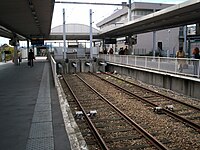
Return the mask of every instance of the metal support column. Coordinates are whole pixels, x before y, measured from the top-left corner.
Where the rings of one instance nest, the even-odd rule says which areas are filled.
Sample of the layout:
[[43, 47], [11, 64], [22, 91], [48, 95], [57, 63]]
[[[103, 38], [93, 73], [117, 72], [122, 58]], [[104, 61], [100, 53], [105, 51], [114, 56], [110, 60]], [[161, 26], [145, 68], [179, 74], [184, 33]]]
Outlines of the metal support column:
[[[128, 44], [129, 54], [132, 54], [132, 50], [133, 52], [132, 47], [132, 35], [129, 35], [128, 38], [128, 42], [129, 46]], [[131, 21], [132, 20], [131, 15], [131, 0], [129, 0], [128, 9], [128, 21]]]
[[171, 32], [169, 28], [168, 33], [168, 44], [167, 57], [171, 56], [170, 55], [171, 50], [170, 41], [170, 32]]
[[91, 60], [93, 58], [93, 54], [92, 43], [92, 39], [93, 41], [92, 36], [92, 10], [91, 8], [89, 13], [90, 15], [90, 56]]
[[187, 46], [187, 26], [188, 25], [184, 26], [184, 41], [183, 50], [186, 52], [184, 53], [188, 53]]
[[[153, 57], [155, 57], [156, 49], [156, 31], [153, 31]], [[155, 8], [153, 11], [154, 12], [156, 12]]]
[[197, 23], [196, 26], [196, 35], [200, 35], [200, 23]]
[[64, 67], [63, 66], [63, 71], [65, 75], [68, 71], [68, 66], [66, 62], [66, 51], [67, 53], [66, 46], [66, 37], [65, 24], [65, 10], [63, 7], [63, 42], [64, 50], [63, 59], [63, 63], [62, 63]]
[[153, 57], [155, 57], [156, 49], [156, 31], [153, 31]]
[[30, 47], [29, 44], [29, 40], [27, 38], [27, 58], [28, 60], [28, 55]]
[[17, 45], [15, 43], [14, 48], [14, 64], [17, 65], [18, 65], [18, 61], [17, 50]]
[[131, 0], [129, 0], [128, 9], [128, 21], [129, 21], [133, 20], [131, 18]]
[[[17, 48], [19, 46], [19, 42], [15, 33], [13, 33], [13, 40], [12, 38], [13, 42], [12, 44], [14, 47], [14, 64], [17, 65], [18, 65], [18, 61]], [[5, 55], [5, 57], [6, 57], [6, 56]]]
[[66, 37], [65, 24], [65, 10], [63, 7], [63, 35], [64, 49], [64, 53], [63, 58], [65, 62], [66, 59]]
[[128, 44], [129, 42], [128, 49], [129, 50], [128, 54], [133, 54], [133, 45], [132, 36], [128, 36]]

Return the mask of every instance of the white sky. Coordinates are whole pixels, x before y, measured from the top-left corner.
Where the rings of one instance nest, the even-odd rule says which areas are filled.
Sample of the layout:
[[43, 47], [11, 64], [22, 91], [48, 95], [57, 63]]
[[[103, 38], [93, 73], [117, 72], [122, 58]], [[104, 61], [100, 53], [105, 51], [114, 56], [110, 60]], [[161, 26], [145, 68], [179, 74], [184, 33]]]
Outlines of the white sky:
[[[93, 27], [96, 27], [96, 23], [100, 22], [102, 20], [112, 14], [117, 8], [119, 9], [122, 7], [118, 6], [114, 6], [102, 5], [104, 6], [98, 5], [90, 5], [70, 4], [65, 4], [55, 3], [53, 16], [51, 28], [55, 27], [59, 25], [62, 25], [63, 21], [63, 17], [62, 12], [63, 14], [63, 8], [65, 9], [66, 17], [65, 15], [66, 23], [77, 23], [89, 25], [89, 9], [92, 9], [93, 12], [92, 19], [94, 23], [93, 22]], [[129, 0], [54, 0], [56, 1], [81, 2], [100, 3], [115, 3], [119, 4], [122, 2], [127, 2], [127, 4]], [[177, 4], [183, 2], [187, 0], [135, 0], [135, 2], [145, 2], [160, 3]], [[7, 39], [0, 37], [0, 45], [7, 43], [8, 44], [9, 39]], [[134, 2], [134, 0], [131, 1]]]
[[[118, 9], [122, 8], [120, 6], [100, 5], [91, 5], [73, 4], [65, 4], [55, 3], [54, 10], [53, 18], [52, 20], [52, 24], [51, 28], [62, 24], [63, 22], [63, 15], [62, 17], [63, 8], [65, 9], [66, 17], [65, 15], [66, 23], [79, 23], [89, 25], [89, 9], [92, 9], [93, 12], [92, 19], [94, 23], [93, 22], [93, 27], [96, 27], [96, 23], [100, 22], [102, 20], [112, 14], [118, 7]], [[127, 4], [129, 0], [84, 0], [56, 0], [58, 1], [77, 2], [81, 2], [100, 3], [112, 3], [119, 4], [123, 2], [127, 2]], [[143, 2], [162, 3], [175, 4], [180, 3], [185, 1], [187, 0], [135, 0], [135, 2]], [[131, 1], [134, 2], [134, 0]]]

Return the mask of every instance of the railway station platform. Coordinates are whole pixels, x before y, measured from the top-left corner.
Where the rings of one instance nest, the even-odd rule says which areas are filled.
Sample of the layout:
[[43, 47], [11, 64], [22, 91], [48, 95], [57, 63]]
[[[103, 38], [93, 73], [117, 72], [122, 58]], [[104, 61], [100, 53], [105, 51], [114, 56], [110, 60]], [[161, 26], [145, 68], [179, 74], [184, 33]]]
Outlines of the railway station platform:
[[[181, 72], [178, 68], [178, 63], [177, 58], [163, 57], [140, 56], [128, 55], [115, 55], [101, 54], [99, 58], [104, 59], [107, 64], [106, 69], [104, 70], [111, 72], [115, 72], [114, 71], [122, 75], [130, 76], [131, 77], [143, 82], [147, 84], [154, 85], [163, 88], [171, 90], [181, 94], [189, 96], [189, 97], [200, 98], [200, 94], [199, 90], [200, 84], [200, 65], [198, 66], [193, 65], [196, 64], [200, 64], [198, 59], [188, 58], [183, 58], [184, 62], [186, 62], [187, 66], [187, 68], [183, 68]], [[196, 69], [195, 71], [195, 67], [198, 68], [198, 72]], [[193, 72], [197, 71], [197, 75]]]
[[34, 62], [34, 67], [30, 68], [27, 64], [27, 60], [23, 60], [23, 61], [19, 66], [15, 66], [11, 61], [6, 63], [2, 62], [0, 64], [0, 131], [0, 149], [3, 150], [70, 150], [70, 144], [67, 132], [66, 132], [62, 114], [59, 103], [57, 91], [53, 82], [51, 70], [49, 61], [46, 60], [46, 58], [37, 58]]
[[[27, 60], [24, 60], [20, 65], [16, 66], [10, 61], [5, 63], [0, 61], [0, 121], [1, 119], [0, 128], [0, 149], [5, 150], [74, 150], [85, 149], [86, 145], [84, 140], [76, 129], [76, 124], [70, 111], [59, 82], [54, 82], [59, 79], [54, 77], [53, 78], [52, 67], [46, 57], [37, 57], [32, 68], [27, 65]], [[158, 77], [147, 72], [147, 69], [140, 70], [136, 72], [139, 69], [124, 65], [113, 64], [110, 62], [107, 67], [112, 71], [116, 70], [118, 73], [128, 75], [144, 77], [144, 79], [154, 79], [161, 82], [158, 78], [162, 79], [164, 77]], [[182, 80], [181, 76], [171, 76], [168, 78], [176, 78], [173, 82], [177, 84], [176, 79]], [[195, 84], [199, 84], [198, 79], [193, 79]], [[169, 84], [168, 80], [162, 83]], [[153, 76], [151, 78], [147, 76]], [[193, 88], [191, 88], [192, 92]]]

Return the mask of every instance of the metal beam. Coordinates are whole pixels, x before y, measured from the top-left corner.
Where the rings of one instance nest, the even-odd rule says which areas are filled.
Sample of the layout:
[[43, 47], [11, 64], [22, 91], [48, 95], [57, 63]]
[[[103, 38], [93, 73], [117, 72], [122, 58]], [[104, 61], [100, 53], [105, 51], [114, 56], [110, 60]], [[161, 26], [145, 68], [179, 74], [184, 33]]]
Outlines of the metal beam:
[[119, 4], [109, 3], [96, 3], [82, 2], [71, 2], [59, 1], [55, 1], [55, 3], [59, 3], [68, 4], [84, 4], [97, 5], [107, 5], [120, 6], [127, 6], [128, 8], [129, 4], [123, 3]]

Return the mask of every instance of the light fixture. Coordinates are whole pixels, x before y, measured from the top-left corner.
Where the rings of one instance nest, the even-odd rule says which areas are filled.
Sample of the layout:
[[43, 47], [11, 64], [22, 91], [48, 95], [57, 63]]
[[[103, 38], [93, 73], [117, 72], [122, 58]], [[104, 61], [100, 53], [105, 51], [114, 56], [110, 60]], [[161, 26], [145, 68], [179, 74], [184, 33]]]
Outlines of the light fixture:
[[31, 4], [33, 3], [29, 4], [29, 6], [32, 10], [34, 8], [33, 4]]
[[36, 14], [35, 10], [32, 10], [32, 14], [35, 15], [36, 15]]

